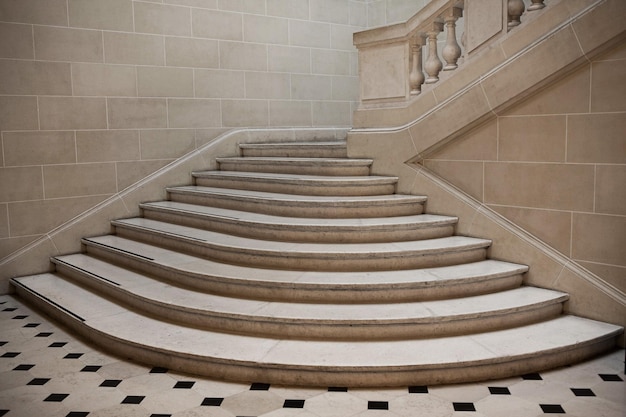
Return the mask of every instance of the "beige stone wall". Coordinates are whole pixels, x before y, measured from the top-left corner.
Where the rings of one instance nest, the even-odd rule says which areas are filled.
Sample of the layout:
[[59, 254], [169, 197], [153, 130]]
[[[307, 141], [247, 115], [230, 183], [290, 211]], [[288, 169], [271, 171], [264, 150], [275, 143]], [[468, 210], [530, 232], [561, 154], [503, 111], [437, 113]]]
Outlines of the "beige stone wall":
[[66, 221], [125, 188], [177, 158], [205, 144], [227, 129], [245, 126], [349, 126], [358, 91], [356, 52], [352, 44], [352, 33], [367, 26], [367, 2], [353, 0], [0, 0], [0, 260]]
[[626, 292], [626, 45], [616, 48], [471, 132], [425, 160], [425, 166], [464, 191], [528, 231], [616, 287]]
[[377, 27], [406, 21], [431, 1], [429, 0], [368, 0], [368, 27]]

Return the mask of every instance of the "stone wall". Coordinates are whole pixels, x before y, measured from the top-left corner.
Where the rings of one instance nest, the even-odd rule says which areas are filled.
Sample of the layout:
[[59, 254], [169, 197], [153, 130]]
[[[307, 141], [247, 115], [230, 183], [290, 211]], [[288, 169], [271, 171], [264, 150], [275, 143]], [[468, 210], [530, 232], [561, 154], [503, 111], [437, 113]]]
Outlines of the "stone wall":
[[543, 90], [476, 129], [424, 161], [425, 166], [470, 195], [528, 231], [622, 291], [626, 292], [626, 127], [626, 46], [623, 45], [595, 59], [565, 78]]
[[[0, 133], [1, 137], [0, 182], [0, 259], [8, 255], [172, 161], [210, 141], [228, 129], [242, 127], [313, 126], [349, 126], [358, 95], [357, 55], [352, 43], [352, 33], [368, 26], [368, 2], [353, 0], [0, 0]], [[384, 25], [395, 2], [388, 0], [374, 3], [386, 12], [373, 20]]]

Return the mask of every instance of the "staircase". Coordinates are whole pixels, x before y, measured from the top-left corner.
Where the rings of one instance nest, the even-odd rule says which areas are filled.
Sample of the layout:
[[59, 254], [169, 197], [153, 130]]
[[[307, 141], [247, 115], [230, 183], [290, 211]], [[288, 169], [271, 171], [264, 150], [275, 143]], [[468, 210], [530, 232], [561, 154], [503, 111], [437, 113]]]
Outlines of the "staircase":
[[227, 379], [301, 385], [334, 386], [383, 386], [452, 383], [516, 375], [575, 362], [612, 348], [622, 331], [621, 327], [562, 314], [568, 294], [522, 285], [526, 266], [486, 258], [490, 240], [454, 235], [456, 218], [422, 213], [426, 197], [395, 194], [396, 178], [370, 175], [371, 159], [347, 159], [346, 143], [334, 141], [321, 142], [241, 144], [239, 157], [218, 158], [219, 170], [193, 173], [195, 185], [168, 188], [169, 200], [141, 204], [143, 217], [114, 220], [115, 234], [82, 239], [84, 253], [52, 258], [56, 272], [12, 279], [18, 294], [102, 348], [131, 359], [181, 371]]

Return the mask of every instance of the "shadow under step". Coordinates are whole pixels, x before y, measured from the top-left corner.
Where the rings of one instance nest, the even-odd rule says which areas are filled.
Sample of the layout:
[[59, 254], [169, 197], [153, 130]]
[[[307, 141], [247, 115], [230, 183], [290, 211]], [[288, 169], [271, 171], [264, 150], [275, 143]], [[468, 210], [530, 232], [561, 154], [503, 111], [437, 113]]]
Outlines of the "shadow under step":
[[241, 237], [142, 218], [133, 218], [112, 221], [117, 235], [157, 245], [224, 262], [268, 268], [306, 270], [347, 271], [385, 270], [434, 267], [484, 260], [491, 240], [458, 236], [414, 241], [371, 243], [303, 243], [260, 240]]
[[454, 217], [423, 214], [410, 216], [356, 219], [329, 219], [275, 216], [244, 211], [226, 209], [169, 201], [140, 204], [144, 217], [155, 220], [258, 239], [305, 242], [349, 243], [405, 241], [435, 238], [451, 236], [458, 219]]
[[337, 176], [366, 176], [370, 174], [370, 170], [373, 160], [369, 159], [325, 158], [306, 158], [284, 157], [224, 157], [222, 158], [216, 158], [220, 170], [227, 171], [259, 172], [270, 173], [280, 173], [306, 175]]
[[199, 171], [192, 172], [196, 185], [212, 187], [292, 194], [339, 196], [358, 196], [394, 194], [398, 178], [385, 176], [326, 176], [306, 175], [229, 171]]
[[436, 268], [380, 271], [342, 272], [275, 270], [249, 267], [217, 262], [113, 235], [82, 239], [82, 242], [88, 254], [122, 266], [146, 273], [172, 284], [204, 292], [244, 298], [301, 302], [395, 302], [440, 299], [476, 295], [517, 288], [522, 282], [522, 275], [529, 270], [527, 266], [492, 260]]
[[369, 340], [438, 337], [481, 332], [519, 326], [553, 318], [562, 313], [562, 302], [568, 301], [568, 294], [532, 287], [524, 287], [502, 292], [456, 299], [394, 303], [376, 303], [360, 304], [352, 302], [342, 303], [301, 303], [244, 299], [203, 293], [172, 286], [139, 273], [84, 255], [72, 255], [52, 259], [58, 273], [98, 293], [103, 294], [135, 310], [184, 325], [219, 331], [268, 337], [325, 340]]
[[311, 158], [315, 157], [322, 158], [343, 158], [347, 157], [347, 145], [345, 141], [327, 141], [325, 142], [295, 142], [273, 143], [245, 143], [239, 145], [242, 156], [247, 157], [294, 157]]
[[168, 196], [172, 201], [268, 214], [279, 216], [297, 217], [338, 218], [388, 217], [421, 214], [427, 197], [399, 194], [364, 196], [311, 196], [264, 192], [251, 190], [243, 190], [196, 186], [167, 187]]
[[205, 330], [162, 321], [129, 310], [52, 274], [45, 274], [11, 280], [18, 295], [97, 345], [106, 347], [108, 351], [130, 359], [178, 371], [240, 381], [260, 381], [284, 385], [372, 387], [456, 383], [507, 377], [570, 364], [598, 354], [615, 346], [617, 337], [624, 332], [621, 327], [573, 316], [561, 316], [555, 319], [514, 328], [467, 335], [436, 338], [362, 342], [356, 341], [328, 341], [294, 340], [239, 335]]

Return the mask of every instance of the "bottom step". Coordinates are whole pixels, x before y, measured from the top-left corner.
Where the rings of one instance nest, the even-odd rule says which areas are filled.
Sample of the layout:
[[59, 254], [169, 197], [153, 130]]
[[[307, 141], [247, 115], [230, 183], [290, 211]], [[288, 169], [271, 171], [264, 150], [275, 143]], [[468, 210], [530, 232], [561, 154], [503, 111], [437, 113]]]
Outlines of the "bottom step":
[[617, 337], [624, 331], [621, 327], [571, 316], [564, 316], [544, 322], [511, 329], [461, 336], [412, 340], [360, 342], [283, 340], [206, 331], [159, 321], [125, 309], [53, 274], [44, 274], [12, 280], [19, 295], [94, 343], [125, 357], [179, 371], [241, 381], [261, 381], [278, 384], [320, 386], [371, 386], [427, 385], [466, 382], [518, 375], [577, 362], [613, 347]]

